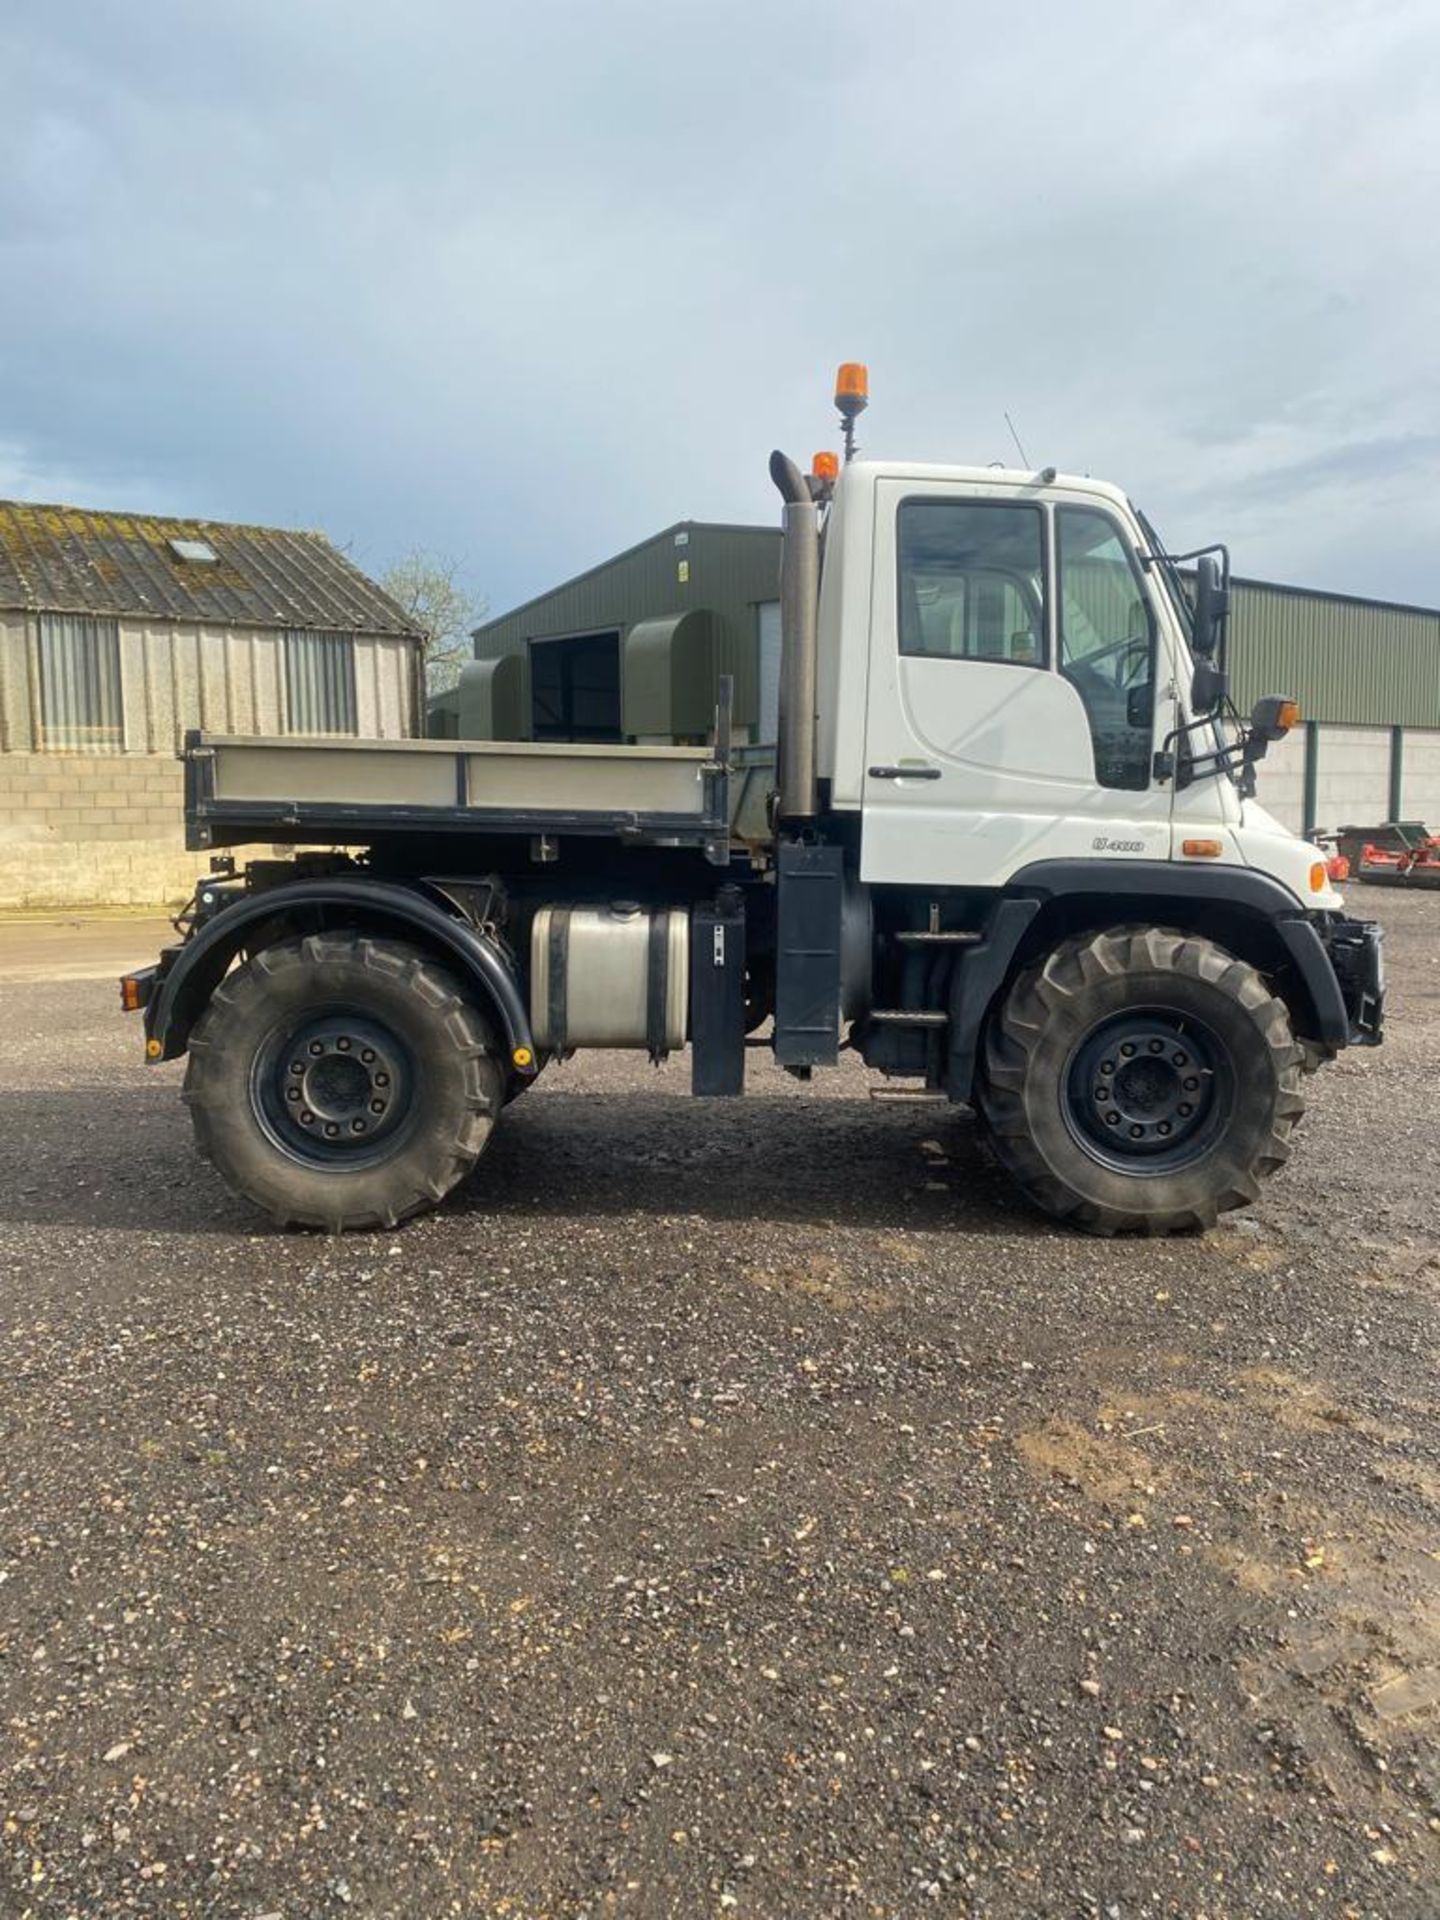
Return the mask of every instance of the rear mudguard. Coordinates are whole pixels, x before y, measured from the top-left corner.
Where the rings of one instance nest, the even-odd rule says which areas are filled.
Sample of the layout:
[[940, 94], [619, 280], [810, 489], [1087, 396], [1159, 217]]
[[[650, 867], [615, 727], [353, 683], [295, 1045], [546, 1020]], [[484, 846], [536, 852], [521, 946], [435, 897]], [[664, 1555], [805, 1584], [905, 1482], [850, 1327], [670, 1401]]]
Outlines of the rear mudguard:
[[185, 1052], [191, 1030], [229, 966], [260, 924], [291, 919], [300, 930], [313, 909], [339, 911], [351, 925], [383, 935], [415, 938], [450, 961], [458, 976], [473, 983], [498, 1020], [514, 1070], [533, 1074], [535, 1051], [524, 1000], [508, 959], [495, 940], [415, 888], [376, 880], [336, 878], [292, 883], [245, 896], [216, 915], [185, 943], [150, 995], [145, 1014], [149, 1056], [155, 1060], [174, 1059]]

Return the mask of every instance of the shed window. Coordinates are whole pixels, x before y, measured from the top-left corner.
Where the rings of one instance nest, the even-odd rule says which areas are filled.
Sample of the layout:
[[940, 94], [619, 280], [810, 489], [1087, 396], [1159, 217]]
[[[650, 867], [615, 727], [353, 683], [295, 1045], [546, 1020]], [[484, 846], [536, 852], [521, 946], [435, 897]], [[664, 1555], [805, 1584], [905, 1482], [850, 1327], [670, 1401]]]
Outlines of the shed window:
[[293, 734], [355, 734], [357, 730], [354, 635], [297, 629], [285, 634], [285, 657], [289, 732]]
[[75, 615], [43, 614], [38, 619], [38, 665], [40, 720], [38, 746], [45, 752], [120, 752], [123, 747], [122, 704], [117, 621]]

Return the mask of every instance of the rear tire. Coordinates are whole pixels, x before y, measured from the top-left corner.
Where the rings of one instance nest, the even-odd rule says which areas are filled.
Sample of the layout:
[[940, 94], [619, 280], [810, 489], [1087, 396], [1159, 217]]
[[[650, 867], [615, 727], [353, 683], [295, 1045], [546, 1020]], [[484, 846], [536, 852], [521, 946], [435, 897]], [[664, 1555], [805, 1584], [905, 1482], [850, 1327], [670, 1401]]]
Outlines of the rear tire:
[[221, 982], [192, 1035], [184, 1091], [199, 1148], [232, 1190], [284, 1225], [340, 1231], [387, 1226], [437, 1204], [469, 1171], [487, 1144], [501, 1103], [503, 1080], [487, 1023], [450, 974], [413, 946], [339, 931], [263, 948]]
[[1016, 980], [988, 1031], [976, 1102], [998, 1158], [1034, 1203], [1051, 1215], [1103, 1236], [1128, 1231], [1162, 1234], [1210, 1227], [1221, 1212], [1248, 1204], [1289, 1155], [1289, 1136], [1302, 1114], [1302, 1055], [1284, 1007], [1254, 969], [1208, 940], [1170, 929], [1123, 928], [1073, 937]]

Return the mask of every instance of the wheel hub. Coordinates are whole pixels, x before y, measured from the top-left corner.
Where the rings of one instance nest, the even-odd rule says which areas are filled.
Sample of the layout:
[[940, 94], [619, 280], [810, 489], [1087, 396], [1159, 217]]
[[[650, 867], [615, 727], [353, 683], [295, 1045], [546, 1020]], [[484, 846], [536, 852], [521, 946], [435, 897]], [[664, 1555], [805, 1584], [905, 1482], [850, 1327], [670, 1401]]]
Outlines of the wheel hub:
[[1167, 1171], [1194, 1160], [1206, 1151], [1228, 1115], [1230, 1077], [1217, 1042], [1195, 1020], [1164, 1010], [1130, 1010], [1099, 1023], [1074, 1051], [1067, 1076], [1066, 1103], [1070, 1130], [1092, 1156], [1127, 1171]]
[[405, 1120], [410, 1109], [411, 1077], [406, 1052], [390, 1029], [367, 1017], [333, 1014], [314, 1018], [288, 1033], [274, 1035], [257, 1057], [251, 1093], [258, 1115], [274, 1139], [288, 1152], [310, 1161], [357, 1163], [373, 1155]]

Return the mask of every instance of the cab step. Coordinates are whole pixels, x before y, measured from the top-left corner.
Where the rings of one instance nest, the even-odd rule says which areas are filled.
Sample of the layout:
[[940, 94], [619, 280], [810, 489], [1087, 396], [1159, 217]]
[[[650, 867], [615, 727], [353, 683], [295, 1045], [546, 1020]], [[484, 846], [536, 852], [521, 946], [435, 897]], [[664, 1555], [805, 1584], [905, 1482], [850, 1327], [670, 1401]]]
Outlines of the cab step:
[[979, 944], [984, 937], [980, 931], [934, 929], [930, 930], [901, 930], [894, 935], [898, 943], [909, 946], [959, 946]]
[[870, 1088], [870, 1100], [884, 1104], [951, 1104], [948, 1096], [943, 1090], [927, 1088]]
[[900, 1009], [871, 1010], [867, 1018], [874, 1023], [883, 1025], [943, 1030], [949, 1024], [949, 1014], [941, 1010]]

